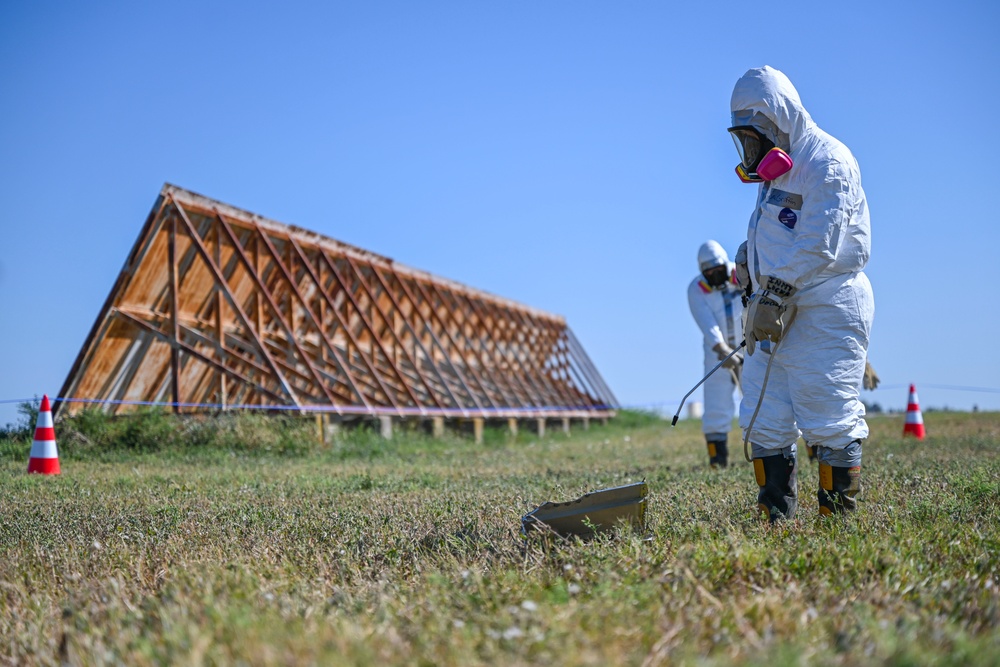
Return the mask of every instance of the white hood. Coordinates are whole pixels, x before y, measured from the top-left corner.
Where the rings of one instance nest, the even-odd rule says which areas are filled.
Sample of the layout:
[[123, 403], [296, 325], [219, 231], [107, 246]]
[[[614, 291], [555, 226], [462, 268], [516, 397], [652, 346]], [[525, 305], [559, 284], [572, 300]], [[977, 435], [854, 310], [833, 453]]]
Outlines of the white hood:
[[713, 240], [709, 240], [700, 247], [698, 253], [698, 257], [699, 271], [703, 271], [708, 268], [721, 265], [729, 265], [729, 259], [727, 254], [720, 244]]
[[[770, 120], [781, 132], [789, 137], [791, 151], [806, 137], [814, 123], [809, 114], [803, 106], [797, 91], [787, 76], [780, 71], [768, 66], [749, 70], [739, 79], [734, 88], [731, 99], [731, 112], [754, 111], [762, 114]], [[769, 137], [779, 145], [774, 137]]]

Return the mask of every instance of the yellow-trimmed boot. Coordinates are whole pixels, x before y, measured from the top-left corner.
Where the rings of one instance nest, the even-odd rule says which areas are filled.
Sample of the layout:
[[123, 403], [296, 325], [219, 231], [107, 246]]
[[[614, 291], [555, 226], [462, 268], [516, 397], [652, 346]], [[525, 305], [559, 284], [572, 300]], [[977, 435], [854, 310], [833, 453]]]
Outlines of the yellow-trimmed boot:
[[728, 468], [728, 446], [726, 437], [724, 435], [722, 438], [716, 437], [707, 440], [707, 449], [709, 457], [709, 461], [711, 469]]
[[858, 506], [856, 497], [861, 488], [860, 478], [861, 474], [861, 466], [847, 467], [837, 467], [821, 462], [819, 466], [819, 476], [820, 484], [818, 492], [819, 510], [820, 514], [825, 516], [835, 514], [854, 512]]
[[780, 519], [790, 519], [794, 517], [797, 507], [797, 465], [795, 456], [787, 458], [782, 453], [753, 459], [755, 478], [759, 487], [758, 506], [762, 514], [772, 523]]

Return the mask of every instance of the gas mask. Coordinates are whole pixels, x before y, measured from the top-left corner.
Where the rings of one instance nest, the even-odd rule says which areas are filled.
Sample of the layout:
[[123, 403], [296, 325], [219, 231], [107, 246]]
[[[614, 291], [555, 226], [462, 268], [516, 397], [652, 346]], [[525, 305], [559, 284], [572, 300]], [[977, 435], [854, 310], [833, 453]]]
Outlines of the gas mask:
[[711, 288], [716, 289], [723, 286], [729, 279], [728, 267], [724, 264], [706, 268], [702, 271], [702, 275], [706, 282]]
[[777, 129], [763, 114], [748, 111], [733, 112], [734, 127], [727, 128], [733, 139], [741, 159], [736, 168], [737, 176], [745, 183], [757, 183], [773, 180], [788, 172], [794, 163], [788, 153], [776, 146], [773, 140], [757, 127], [761, 126], [776, 137], [780, 134]]

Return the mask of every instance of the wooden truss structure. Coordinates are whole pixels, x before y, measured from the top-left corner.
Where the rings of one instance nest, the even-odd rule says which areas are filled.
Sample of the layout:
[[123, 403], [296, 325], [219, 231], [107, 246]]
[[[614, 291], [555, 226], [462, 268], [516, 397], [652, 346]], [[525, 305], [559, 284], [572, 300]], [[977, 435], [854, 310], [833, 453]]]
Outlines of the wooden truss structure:
[[73, 414], [92, 404], [114, 414], [145, 404], [171, 404], [177, 412], [265, 407], [337, 414], [444, 417], [607, 417], [617, 401], [562, 318], [401, 265], [389, 259], [299, 228], [278, 223], [168, 184], [162, 190], [121, 273], [64, 383], [57, 411]]

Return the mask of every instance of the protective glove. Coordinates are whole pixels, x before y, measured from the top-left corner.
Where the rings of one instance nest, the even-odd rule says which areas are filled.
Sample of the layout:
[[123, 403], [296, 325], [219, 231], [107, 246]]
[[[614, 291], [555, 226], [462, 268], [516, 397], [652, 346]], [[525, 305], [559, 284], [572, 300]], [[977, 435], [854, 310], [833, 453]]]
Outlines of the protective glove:
[[717, 354], [717, 358], [723, 362], [722, 367], [728, 370], [733, 381], [737, 387], [741, 386], [742, 374], [742, 368], [744, 360], [743, 353], [739, 352], [734, 353], [734, 349], [724, 342], [715, 344], [712, 349]]
[[746, 306], [746, 300], [751, 294], [751, 280], [748, 266], [747, 249], [747, 243], [745, 240], [738, 248], [735, 259], [737, 284], [744, 293], [744, 306]]
[[747, 345], [748, 354], [752, 355], [755, 350], [757, 341], [769, 340], [774, 343], [779, 342], [784, 334], [785, 326], [782, 316], [788, 308], [787, 299], [794, 295], [796, 288], [790, 284], [772, 276], [761, 276], [762, 289], [751, 296], [748, 308], [745, 329], [745, 337]]
[[866, 358], [866, 365], [863, 378], [863, 388], [867, 390], [872, 390], [876, 389], [880, 381], [879, 377]]
[[721, 361], [725, 360], [723, 364], [723, 368], [732, 369], [741, 369], [744, 360], [741, 351], [733, 354], [734, 350], [727, 344], [723, 342], [716, 344], [713, 348], [717, 355], [717, 358]]

